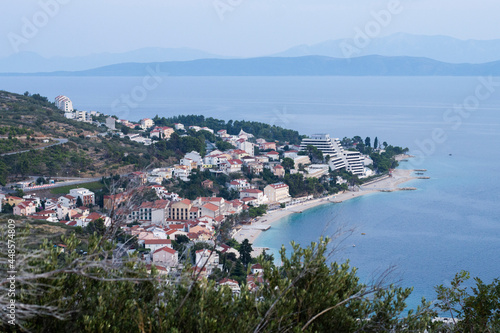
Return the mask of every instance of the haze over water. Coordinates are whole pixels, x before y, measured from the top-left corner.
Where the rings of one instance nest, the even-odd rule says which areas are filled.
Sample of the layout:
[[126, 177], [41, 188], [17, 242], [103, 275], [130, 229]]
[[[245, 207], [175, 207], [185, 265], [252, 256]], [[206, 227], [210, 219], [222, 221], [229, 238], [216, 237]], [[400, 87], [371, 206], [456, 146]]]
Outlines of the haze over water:
[[418, 187], [417, 191], [372, 194], [342, 203], [318, 207], [301, 214], [294, 214], [275, 224], [258, 238], [255, 245], [269, 247], [276, 256], [279, 248], [293, 240], [305, 246], [323, 234], [331, 234], [339, 224], [357, 229], [344, 243], [344, 247], [334, 259], [339, 260], [351, 259], [351, 266], [356, 266], [363, 281], [369, 281], [372, 275], [394, 264], [397, 268], [393, 278], [401, 281], [401, 285], [416, 287], [409, 302], [413, 308], [423, 295], [432, 300], [435, 296], [433, 286], [450, 281], [456, 272], [464, 269], [488, 282], [500, 275], [500, 199], [498, 174], [500, 162], [500, 86], [458, 125], [444, 120], [445, 111], [474, 94], [479, 82], [475, 77], [166, 77], [157, 89], [150, 91], [135, 109], [112, 103], [141, 83], [142, 77], [126, 77], [0, 77], [0, 89], [20, 93], [27, 91], [44, 95], [51, 99], [60, 94], [68, 95], [78, 110], [95, 110], [132, 120], [158, 115], [167, 117], [182, 114], [202, 114], [226, 120], [233, 119], [255, 120], [297, 130], [302, 134], [327, 133], [334, 137], [371, 136], [372, 142], [377, 135], [379, 141], [410, 148], [412, 154], [422, 150], [421, 143], [425, 141], [427, 150], [434, 130], [439, 127], [446, 137], [423, 159], [402, 163], [403, 168], [424, 168], [431, 180], [416, 180], [402, 185]]

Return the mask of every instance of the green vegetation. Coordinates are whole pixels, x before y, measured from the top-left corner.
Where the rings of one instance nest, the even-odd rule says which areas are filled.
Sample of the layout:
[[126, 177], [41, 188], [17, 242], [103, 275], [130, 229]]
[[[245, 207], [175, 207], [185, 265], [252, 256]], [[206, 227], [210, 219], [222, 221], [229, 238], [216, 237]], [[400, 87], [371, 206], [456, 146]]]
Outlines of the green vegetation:
[[220, 130], [227, 130], [227, 133], [233, 135], [238, 135], [241, 130], [247, 133], [253, 134], [256, 137], [263, 138], [269, 141], [289, 142], [291, 144], [299, 144], [302, 138], [297, 131], [282, 128], [277, 126], [259, 122], [231, 120], [227, 122], [210, 117], [207, 118], [202, 115], [182, 115], [168, 118], [161, 118], [157, 116], [152, 120], [159, 126], [169, 126], [173, 127], [173, 123], [182, 123], [186, 128], [189, 126], [194, 126], [207, 127], [212, 129], [216, 132]]
[[266, 205], [261, 205], [257, 207], [250, 207], [249, 212], [249, 216], [252, 218], [263, 216], [267, 211], [268, 206]]
[[370, 153], [370, 157], [373, 161], [373, 165], [375, 169], [380, 173], [386, 173], [389, 169], [393, 169], [398, 166], [398, 162], [393, 158], [397, 155], [402, 154], [408, 152], [407, 148], [403, 149], [400, 147], [394, 147], [389, 145], [385, 148], [385, 152], [380, 153], [376, 152]]
[[308, 155], [312, 163], [323, 163], [324, 159], [323, 152], [318, 149], [317, 147], [310, 145], [308, 145], [305, 151], [301, 151], [300, 153], [306, 155]]
[[[200, 280], [187, 268], [179, 278], [161, 276], [153, 266], [150, 276], [145, 267], [134, 259], [118, 261], [111, 259], [115, 244], [101, 238], [105, 231], [102, 221], [91, 223], [85, 230], [39, 221], [29, 222], [16, 218], [17, 232], [17, 260], [24, 264], [17, 267], [16, 282], [16, 323], [31, 332], [250, 332], [276, 332], [284, 329], [294, 332], [433, 332], [497, 332], [500, 327], [500, 282], [497, 278], [489, 285], [475, 277], [476, 285], [469, 289], [462, 285], [470, 278], [467, 272], [459, 272], [452, 281], [450, 287], [438, 286], [435, 307], [424, 299], [418, 308], [407, 311], [405, 301], [413, 289], [390, 285], [383, 279], [371, 285], [360, 284], [356, 270], [345, 263], [330, 262], [333, 254], [328, 251], [328, 239], [322, 239], [306, 248], [292, 243], [293, 253], [286, 253], [284, 246], [280, 252], [281, 266], [274, 266], [272, 256], [264, 254], [257, 260], [264, 269], [263, 283], [256, 282], [258, 288], [251, 293], [246, 286], [247, 266], [257, 261], [249, 257], [252, 247], [248, 240], [239, 245], [233, 240], [227, 243], [239, 250], [240, 258], [231, 253], [222, 254], [220, 260], [225, 270], [215, 272], [208, 280]], [[216, 287], [216, 281], [225, 277], [233, 278], [241, 283], [241, 293], [235, 296], [228, 287]], [[455, 326], [433, 320], [439, 312], [448, 312], [456, 321]], [[21, 327], [9, 325], [7, 316], [3, 316], [0, 328], [2, 332], [21, 332]], [[0, 275], [3, 281], [7, 278], [7, 251], [0, 254]], [[182, 236], [172, 243], [177, 250], [185, 250], [189, 240]], [[6, 219], [0, 221], [2, 247], [6, 246], [7, 236]], [[192, 250], [204, 248], [211, 245], [199, 243]], [[7, 306], [8, 298], [4, 298], [0, 305]], [[174, 278], [173, 283], [165, 283], [166, 278]], [[64, 251], [55, 244], [65, 244]]]
[[387, 142], [383, 142], [385, 152], [380, 152], [380, 146], [378, 137], [375, 138], [373, 148], [371, 145], [371, 137], [366, 137], [364, 142], [360, 136], [354, 136], [356, 137], [342, 139], [341, 142], [345, 149], [356, 150], [370, 157], [373, 161], [373, 169], [382, 174], [388, 172], [389, 170], [398, 167], [398, 162], [393, 158], [397, 155], [407, 153], [409, 149], [396, 146], [387, 145]]
[[70, 190], [73, 189], [77, 188], [84, 187], [89, 190], [94, 192], [100, 190], [104, 189], [104, 184], [100, 181], [96, 182], [83, 183], [79, 184], [65, 186], [52, 188], [50, 191], [53, 194], [63, 195], [69, 193]]
[[457, 323], [454, 329], [458, 332], [500, 332], [500, 280], [496, 279], [490, 284], [486, 284], [479, 278], [474, 278], [476, 285], [471, 288], [472, 294], [466, 290], [469, 289], [462, 285], [471, 278], [469, 272], [463, 271], [456, 274], [449, 287], [441, 285], [435, 288], [437, 293], [439, 302], [437, 305], [440, 310], [452, 318], [457, 319]]
[[[97, 176], [106, 175], [121, 168], [139, 169], [153, 162], [148, 153], [148, 149], [144, 145], [115, 137], [98, 135], [106, 129], [94, 125], [65, 118], [60, 110], [56, 109], [53, 103], [48, 102], [47, 98], [34, 94], [21, 95], [0, 91], [0, 132], [13, 138], [0, 140], [0, 151], [16, 151], [34, 148], [40, 145], [39, 141], [32, 138], [37, 137], [67, 138], [69, 143], [44, 149], [14, 155], [4, 156], [0, 162], [0, 183], [4, 184], [8, 179], [13, 180], [17, 176], [22, 177], [28, 174], [50, 176]], [[26, 136], [30, 136], [29, 140], [23, 139], [19, 140], [14, 136]]]

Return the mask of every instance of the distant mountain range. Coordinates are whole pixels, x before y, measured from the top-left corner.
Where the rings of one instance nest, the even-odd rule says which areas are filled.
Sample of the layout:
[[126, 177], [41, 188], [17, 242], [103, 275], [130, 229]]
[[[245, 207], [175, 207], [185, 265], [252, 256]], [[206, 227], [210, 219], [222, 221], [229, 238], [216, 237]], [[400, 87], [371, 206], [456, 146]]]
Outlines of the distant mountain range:
[[[306, 56], [304, 57], [266, 57], [243, 59], [206, 59], [178, 62], [128, 63], [112, 65], [84, 71], [43, 73], [31, 74], [15, 74], [19, 75], [56, 76], [145, 76], [149, 75], [182, 76], [468, 76], [487, 75], [500, 76], [500, 61], [481, 64], [453, 64], [441, 62], [426, 58], [403, 57], [367, 56], [349, 59], [343, 59], [320, 56]], [[1, 75], [14, 75], [6, 73]]]
[[[343, 39], [327, 41], [318, 44], [297, 46], [282, 52], [267, 56], [280, 58], [287, 57], [322, 56], [337, 58], [356, 57], [372, 55], [378, 55], [390, 57], [421, 57], [454, 64], [464, 63], [479, 64], [500, 60], [500, 40], [461, 40], [444, 36], [425, 36], [399, 33], [393, 35], [369, 40], [366, 46], [359, 47], [354, 39]], [[81, 71], [115, 64], [130, 63], [143, 63], [177, 61], [186, 61], [204, 59], [236, 59], [232, 57], [213, 54], [190, 48], [144, 48], [138, 50], [122, 53], [105, 53], [74, 57], [58, 57], [46, 58], [32, 52], [21, 52], [0, 60], [0, 73], [26, 73], [64, 71]], [[356, 52], [348, 55], [342, 50], [350, 46]]]
[[105, 53], [74, 57], [59, 57], [45, 58], [36, 53], [30, 52], [21, 52], [0, 60], [0, 73], [14, 72], [25, 73], [42, 72], [65, 71], [76, 71], [90, 69], [120, 63], [137, 62], [142, 63], [172, 61], [185, 61], [197, 59], [218, 58], [227, 58], [223, 56], [211, 54], [203, 51], [187, 48], [144, 48], [123, 53]]
[[[446, 36], [428, 36], [397, 33], [390, 36], [367, 40], [360, 39], [354, 40], [355, 35], [350, 39], [343, 39], [326, 41], [318, 44], [310, 45], [301, 45], [273, 55], [279, 57], [295, 57], [313, 55], [319, 55], [339, 58], [352, 57], [356, 57], [369, 55], [423, 57], [450, 63], [473, 63], [477, 64], [500, 60], [500, 39], [492, 40], [462, 40]], [[345, 52], [346, 48], [355, 52]]]

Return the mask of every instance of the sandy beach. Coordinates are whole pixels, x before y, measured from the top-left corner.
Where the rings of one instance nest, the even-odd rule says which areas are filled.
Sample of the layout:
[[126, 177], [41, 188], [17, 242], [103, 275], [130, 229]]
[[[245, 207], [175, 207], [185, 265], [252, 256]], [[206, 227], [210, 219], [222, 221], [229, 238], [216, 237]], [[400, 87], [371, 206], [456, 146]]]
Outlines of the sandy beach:
[[[234, 234], [233, 238], [240, 242], [247, 238], [252, 245], [263, 230], [270, 228], [271, 224], [291, 214], [298, 213], [317, 206], [325, 204], [338, 204], [347, 200], [373, 193], [380, 192], [390, 192], [404, 190], [415, 190], [415, 188], [407, 188], [398, 186], [413, 179], [419, 178], [411, 174], [416, 170], [412, 170], [394, 169], [391, 176], [384, 176], [361, 186], [358, 191], [348, 191], [319, 199], [315, 199], [281, 209], [269, 212], [265, 215], [259, 218], [250, 225], [244, 225]], [[254, 251], [253, 255], [258, 255], [263, 249], [254, 247]], [[398, 156], [398, 160], [405, 159], [412, 156], [402, 155], [404, 156]]]

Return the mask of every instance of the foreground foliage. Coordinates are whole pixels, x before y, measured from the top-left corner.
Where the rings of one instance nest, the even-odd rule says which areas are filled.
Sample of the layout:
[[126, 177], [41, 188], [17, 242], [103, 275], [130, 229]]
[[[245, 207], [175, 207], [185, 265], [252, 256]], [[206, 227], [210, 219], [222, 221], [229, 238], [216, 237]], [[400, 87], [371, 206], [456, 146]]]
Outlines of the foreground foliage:
[[[283, 247], [280, 252], [282, 265], [276, 267], [271, 261], [261, 257], [260, 263], [264, 269], [263, 283], [257, 285], [257, 290], [251, 292], [243, 284], [239, 295], [234, 295], [228, 287], [219, 287], [213, 279], [205, 280], [193, 275], [189, 269], [169, 275], [168, 280], [153, 267], [151, 273], [135, 259], [125, 260], [118, 253], [116, 245], [104, 240], [97, 232], [84, 239], [78, 239], [74, 233], [61, 237], [67, 247], [63, 251], [46, 240], [37, 250], [29, 244], [31, 230], [19, 228], [17, 235], [16, 325], [9, 325], [5, 311], [8, 304], [6, 279], [8, 258], [4, 252], [0, 258], [2, 322], [0, 332], [30, 331], [35, 332], [349, 332], [496, 332], [499, 328], [499, 281], [487, 285], [478, 279], [472, 294], [468, 294], [462, 284], [469, 276], [465, 272], [458, 274], [450, 287], [438, 286], [439, 311], [452, 311], [453, 317], [458, 319], [455, 325], [449, 326], [433, 321], [437, 314], [424, 299], [418, 310], [405, 312], [405, 300], [412, 290], [385, 284], [384, 277], [371, 285], [360, 284], [355, 268], [350, 268], [348, 263], [328, 263], [332, 254], [329, 250], [327, 238], [304, 248], [292, 243], [293, 251], [289, 255]], [[7, 237], [5, 223], [2, 223], [2, 247], [5, 248]], [[78, 250], [82, 240], [86, 242], [86, 254]]]
[[[40, 249], [27, 251], [20, 247], [17, 257], [19, 262], [17, 285], [17, 323], [29, 331], [40, 332], [229, 332], [329, 331], [348, 332], [360, 331], [371, 332], [402, 328], [423, 329], [429, 326], [432, 313], [426, 303], [416, 316], [411, 314], [404, 318], [399, 318], [405, 307], [404, 300], [412, 290], [381, 285], [367, 286], [360, 284], [355, 269], [351, 269], [347, 263], [327, 265], [327, 239], [304, 249], [294, 244], [291, 256], [281, 250], [282, 266], [277, 267], [268, 261], [261, 261], [265, 270], [264, 283], [253, 293], [243, 286], [240, 296], [233, 295], [229, 288], [216, 286], [214, 281], [193, 277], [187, 271], [170, 277], [170, 284], [152, 268], [152, 279], [145, 267], [135, 260], [122, 261], [116, 254], [115, 246], [95, 234], [88, 239], [88, 254], [82, 255], [77, 249], [79, 241], [74, 234], [63, 239], [67, 246], [64, 252], [48, 242], [44, 242]], [[19, 331], [20, 326], [12, 326], [4, 321], [2, 331]], [[2, 268], [2, 276], [7, 273]]]

